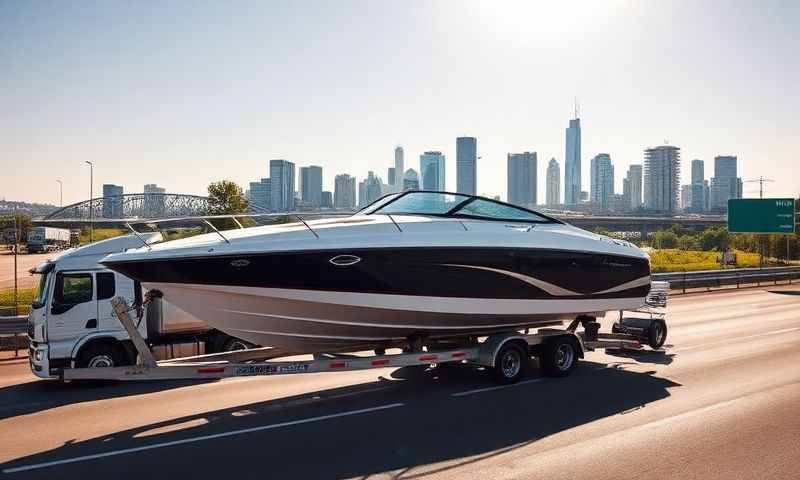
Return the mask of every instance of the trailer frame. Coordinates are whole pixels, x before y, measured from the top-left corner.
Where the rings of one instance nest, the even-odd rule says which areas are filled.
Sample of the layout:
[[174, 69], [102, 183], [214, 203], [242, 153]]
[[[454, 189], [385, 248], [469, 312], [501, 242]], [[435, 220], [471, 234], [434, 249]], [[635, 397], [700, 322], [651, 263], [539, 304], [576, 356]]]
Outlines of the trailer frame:
[[[61, 380], [197, 380], [362, 370], [380, 368], [393, 368], [460, 363], [464, 363], [494, 369], [496, 379], [503, 383], [517, 382], [525, 369], [526, 359], [518, 357], [539, 357], [551, 376], [567, 376], [585, 352], [598, 349], [641, 350], [646, 336], [635, 333], [599, 333], [599, 324], [593, 316], [579, 316], [565, 328], [541, 328], [532, 333], [528, 330], [496, 333], [470, 343], [442, 349], [425, 349], [413, 352], [372, 354], [346, 353], [318, 354], [311, 360], [294, 360], [286, 357], [299, 356], [303, 352], [290, 352], [268, 347], [156, 361], [129, 314], [132, 309], [123, 297], [114, 297], [111, 301], [115, 314], [127, 331], [138, 354], [136, 365], [98, 368], [64, 368], [60, 373]], [[653, 282], [645, 306], [632, 312], [636, 315], [647, 314], [654, 321], [664, 322], [668, 287], [667, 282]], [[514, 375], [503, 374], [503, 362], [507, 364], [514, 355], [520, 363], [517, 370], [505, 368]], [[620, 318], [613, 330], [623, 323], [627, 312], [620, 312]], [[569, 354], [569, 364], [559, 365], [559, 358], [566, 359]], [[580, 325], [584, 331], [577, 331]], [[557, 355], [548, 359], [547, 355]]]

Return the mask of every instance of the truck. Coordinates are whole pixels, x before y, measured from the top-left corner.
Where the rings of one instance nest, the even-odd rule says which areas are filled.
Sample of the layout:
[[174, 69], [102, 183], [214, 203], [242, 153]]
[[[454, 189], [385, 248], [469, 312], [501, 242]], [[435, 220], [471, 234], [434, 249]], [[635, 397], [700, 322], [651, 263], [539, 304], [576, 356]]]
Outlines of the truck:
[[70, 231], [67, 229], [40, 226], [32, 228], [28, 233], [27, 244], [27, 253], [46, 253], [67, 248], [70, 246]]
[[115, 297], [123, 298], [131, 305], [130, 316], [135, 320], [136, 338], [142, 340], [150, 355], [161, 360], [173, 358], [233, 351], [255, 347], [248, 343], [212, 328], [206, 323], [162, 299], [156, 299], [144, 305], [142, 301], [147, 292], [139, 282], [106, 268], [98, 262], [108, 254], [161, 241], [160, 232], [146, 235], [129, 235], [108, 239], [66, 251], [32, 269], [31, 273], [40, 276], [37, 290], [28, 318], [30, 369], [39, 378], [60, 378], [62, 370], [73, 368], [109, 368], [134, 365], [141, 354], [133, 344], [131, 336], [114, 312], [110, 300]]

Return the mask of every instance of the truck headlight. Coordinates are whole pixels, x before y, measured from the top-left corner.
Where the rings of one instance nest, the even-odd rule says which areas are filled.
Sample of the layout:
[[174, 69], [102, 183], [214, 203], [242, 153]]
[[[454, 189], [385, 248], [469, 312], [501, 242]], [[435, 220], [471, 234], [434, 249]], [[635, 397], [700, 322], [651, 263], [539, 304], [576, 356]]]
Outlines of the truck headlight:
[[43, 353], [42, 351], [37, 349], [36, 351], [35, 349], [34, 357], [35, 361], [40, 362], [41, 362], [43, 357]]

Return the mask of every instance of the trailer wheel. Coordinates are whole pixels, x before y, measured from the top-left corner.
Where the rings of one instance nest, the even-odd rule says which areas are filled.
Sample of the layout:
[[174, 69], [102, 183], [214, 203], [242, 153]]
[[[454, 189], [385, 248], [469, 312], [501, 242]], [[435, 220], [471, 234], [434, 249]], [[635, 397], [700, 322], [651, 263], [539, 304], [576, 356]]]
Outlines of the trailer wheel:
[[516, 383], [524, 375], [529, 358], [527, 354], [524, 350], [518, 343], [511, 341], [502, 346], [495, 357], [493, 372], [495, 380], [499, 383], [504, 384], [509, 384]]
[[666, 340], [667, 334], [667, 325], [663, 320], [657, 319], [652, 321], [648, 329], [648, 344], [654, 350], [662, 347]]
[[552, 340], [546, 344], [544, 349], [543, 354], [540, 358], [543, 369], [546, 375], [554, 377], [564, 377], [570, 374], [577, 364], [578, 356], [578, 350], [574, 339], [566, 337], [559, 337]]
[[252, 348], [250, 344], [240, 339], [234, 337], [230, 337], [225, 341], [221, 350], [223, 352], [230, 352], [235, 351], [246, 350]]
[[124, 365], [125, 363], [123, 352], [118, 348], [111, 344], [103, 343], [88, 346], [79, 356], [77, 364], [81, 368], [106, 368]]

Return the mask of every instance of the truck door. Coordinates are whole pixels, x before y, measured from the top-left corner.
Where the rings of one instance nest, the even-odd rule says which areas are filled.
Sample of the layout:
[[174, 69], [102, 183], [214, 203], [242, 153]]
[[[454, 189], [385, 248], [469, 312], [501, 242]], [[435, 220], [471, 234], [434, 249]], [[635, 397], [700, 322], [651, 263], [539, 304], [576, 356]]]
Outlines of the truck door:
[[[124, 297], [128, 304], [132, 305], [136, 302], [137, 298], [134, 291], [134, 281], [128, 277], [109, 271], [101, 271], [96, 273], [97, 291], [97, 316], [99, 324], [99, 328], [104, 331], [121, 330], [125, 329], [114, 315], [111, 303], [111, 299], [116, 296]], [[136, 311], [130, 313], [131, 317], [135, 317]]]
[[77, 338], [96, 330], [98, 326], [97, 313], [97, 303], [95, 299], [95, 280], [92, 271], [70, 271], [68, 272], [58, 272], [55, 279], [53, 294], [48, 321], [48, 340], [53, 344]]

